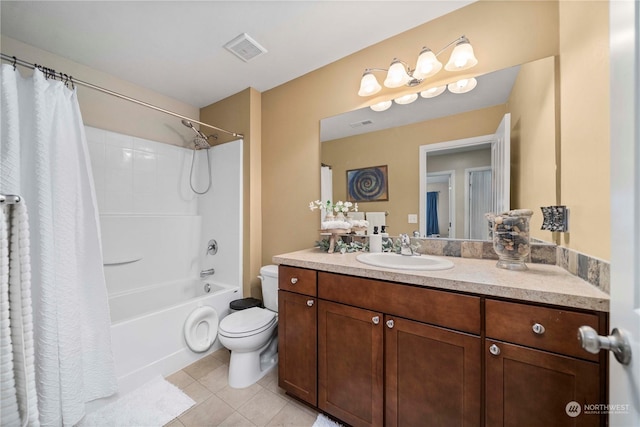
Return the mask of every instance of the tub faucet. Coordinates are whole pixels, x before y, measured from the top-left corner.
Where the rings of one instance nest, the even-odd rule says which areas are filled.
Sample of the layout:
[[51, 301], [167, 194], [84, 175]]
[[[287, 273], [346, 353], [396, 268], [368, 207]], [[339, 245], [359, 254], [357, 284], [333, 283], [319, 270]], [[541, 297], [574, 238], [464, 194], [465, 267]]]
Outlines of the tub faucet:
[[200, 278], [204, 278], [212, 275], [215, 274], [215, 269], [213, 268], [209, 269], [200, 271]]
[[414, 255], [414, 251], [411, 247], [411, 242], [410, 237], [406, 234], [402, 234], [398, 237], [400, 237], [401, 245], [401, 249], [400, 254], [406, 256], [410, 256]]

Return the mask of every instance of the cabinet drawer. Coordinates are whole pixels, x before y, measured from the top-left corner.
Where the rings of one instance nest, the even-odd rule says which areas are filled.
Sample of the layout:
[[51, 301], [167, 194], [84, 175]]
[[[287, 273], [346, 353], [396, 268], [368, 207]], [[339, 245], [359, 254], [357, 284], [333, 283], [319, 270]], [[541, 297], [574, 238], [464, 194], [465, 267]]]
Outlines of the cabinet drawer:
[[487, 299], [485, 307], [486, 315], [486, 337], [495, 339], [595, 361], [599, 361], [599, 355], [589, 353], [582, 349], [577, 338], [578, 328], [583, 325], [588, 325], [599, 331], [599, 320], [597, 315], [558, 309], [491, 300]]
[[300, 268], [280, 265], [279, 270], [278, 279], [279, 289], [287, 290], [292, 292], [312, 296], [317, 296], [317, 288], [316, 271]]
[[318, 272], [318, 294], [319, 298], [364, 308], [414, 320], [479, 335], [481, 330], [480, 298], [425, 288], [323, 272]]

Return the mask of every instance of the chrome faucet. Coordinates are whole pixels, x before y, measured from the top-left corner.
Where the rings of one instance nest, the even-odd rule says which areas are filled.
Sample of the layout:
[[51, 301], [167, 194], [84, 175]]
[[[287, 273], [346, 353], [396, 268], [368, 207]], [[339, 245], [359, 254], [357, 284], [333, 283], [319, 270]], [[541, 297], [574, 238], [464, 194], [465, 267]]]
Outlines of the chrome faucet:
[[215, 274], [215, 269], [213, 268], [209, 269], [200, 271], [200, 278], [204, 278], [212, 275]]
[[414, 251], [411, 247], [411, 242], [410, 237], [406, 234], [402, 234], [400, 235], [401, 249], [400, 254], [406, 256], [410, 256], [414, 255]]

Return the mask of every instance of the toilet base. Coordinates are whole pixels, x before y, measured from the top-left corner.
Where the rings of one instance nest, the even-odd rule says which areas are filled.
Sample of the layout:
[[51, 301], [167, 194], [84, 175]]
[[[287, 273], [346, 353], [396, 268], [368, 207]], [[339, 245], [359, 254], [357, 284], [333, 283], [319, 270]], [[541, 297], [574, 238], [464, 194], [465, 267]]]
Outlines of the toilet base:
[[277, 351], [278, 345], [278, 339], [277, 335], [258, 351], [248, 352], [231, 351], [229, 366], [229, 370], [228, 383], [231, 388], [239, 389], [248, 387], [254, 384], [274, 368], [278, 363], [278, 355]]

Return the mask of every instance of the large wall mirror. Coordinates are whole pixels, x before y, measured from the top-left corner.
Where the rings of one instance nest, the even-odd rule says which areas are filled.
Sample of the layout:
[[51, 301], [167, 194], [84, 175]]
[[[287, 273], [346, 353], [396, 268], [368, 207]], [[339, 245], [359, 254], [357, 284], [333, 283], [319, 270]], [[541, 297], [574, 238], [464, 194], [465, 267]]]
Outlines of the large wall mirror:
[[[473, 239], [485, 239], [485, 231], [473, 232], [473, 224], [481, 224], [486, 209], [519, 208], [537, 209], [541, 206], [554, 204], [556, 197], [556, 98], [555, 57], [549, 57], [477, 77], [478, 84], [473, 91], [463, 94], [443, 93], [436, 98], [420, 99], [409, 105], [393, 105], [385, 112], [375, 112], [368, 107], [321, 120], [321, 162], [331, 167], [332, 174], [331, 185], [323, 178], [323, 185], [330, 185], [333, 200], [347, 200], [346, 171], [382, 165], [388, 166], [388, 200], [359, 203], [360, 212], [388, 212], [386, 222], [390, 235], [419, 231], [422, 236]], [[488, 137], [495, 135], [505, 115], [509, 116], [510, 150], [510, 168], [506, 178], [508, 199], [507, 205], [499, 203], [491, 193], [497, 185], [504, 185], [505, 179], [501, 179]], [[438, 232], [428, 231], [429, 206], [427, 193], [437, 193]], [[524, 199], [539, 206], [521, 206]], [[478, 141], [472, 144], [460, 144], [460, 141]], [[550, 240], [550, 236], [538, 235], [544, 240]], [[423, 149], [430, 145], [439, 149]]]

